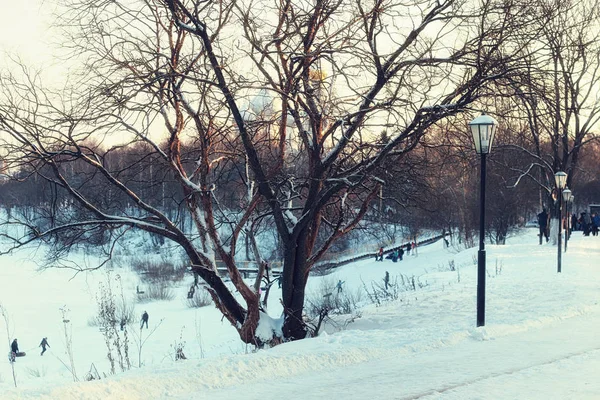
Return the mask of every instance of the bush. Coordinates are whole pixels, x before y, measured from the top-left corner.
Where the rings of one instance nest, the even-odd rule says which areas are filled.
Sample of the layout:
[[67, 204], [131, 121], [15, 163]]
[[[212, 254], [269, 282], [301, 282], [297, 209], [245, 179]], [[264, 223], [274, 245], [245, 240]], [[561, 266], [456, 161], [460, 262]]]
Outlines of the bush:
[[156, 300], [174, 300], [175, 296], [171, 288], [163, 283], [159, 284], [155, 284], [149, 285], [146, 289], [144, 293], [138, 294], [138, 302], [142, 303], [151, 301]]
[[212, 299], [210, 295], [207, 290], [202, 289], [195, 292], [193, 297], [187, 299], [187, 303], [188, 307], [193, 308], [198, 308], [207, 306], [212, 304]]
[[343, 290], [340, 293], [336, 288], [333, 279], [323, 279], [320, 287], [318, 291], [308, 298], [306, 311], [310, 319], [315, 318], [321, 314], [326, 309], [328, 314], [351, 314], [358, 308], [358, 304], [362, 301], [362, 292], [358, 290], [354, 292]]
[[398, 300], [401, 292], [416, 291], [418, 287], [421, 289], [429, 285], [427, 282], [421, 282], [419, 277], [403, 275], [402, 274], [398, 275], [392, 280], [389, 279], [389, 274], [386, 273], [386, 276], [382, 279], [382, 283], [374, 281], [371, 282], [371, 289], [363, 282], [364, 289], [370, 301], [378, 306], [382, 304], [385, 301], [393, 301]]
[[26, 367], [27, 374], [32, 377], [38, 378], [43, 377], [46, 375], [46, 368], [47, 367], [43, 366], [40, 368], [34, 368]]
[[[116, 321], [125, 321], [126, 324], [128, 324], [135, 320], [135, 308], [133, 304], [120, 302], [115, 304], [115, 313]], [[86, 324], [90, 327], [98, 327], [106, 325], [106, 321], [102, 321], [99, 315], [97, 315], [89, 318]]]
[[[305, 309], [306, 313], [306, 317], [305, 322], [312, 336], [317, 336], [325, 322], [337, 329], [343, 329], [362, 315], [357, 311], [358, 305], [362, 299], [362, 292], [359, 290], [352, 292], [344, 290], [338, 291], [333, 279], [324, 278], [321, 282], [321, 286], [317, 292], [308, 297]], [[345, 319], [336, 318], [332, 318], [332, 315], [344, 315]]]
[[171, 262], [162, 260], [161, 261], [139, 258], [132, 261], [132, 269], [139, 274], [143, 283], [177, 282], [183, 280], [187, 271], [187, 267], [183, 264], [176, 265]]
[[120, 276], [117, 274], [114, 280], [120, 293], [119, 299], [115, 294], [112, 287], [113, 281], [111, 274], [107, 273], [106, 283], [101, 283], [98, 298], [98, 314], [96, 320], [103, 334], [107, 348], [107, 357], [111, 366], [111, 374], [115, 374], [115, 366], [117, 362], [122, 372], [131, 368], [131, 364], [129, 358], [129, 338], [126, 323], [132, 321], [133, 315], [133, 306], [130, 306], [125, 299]]

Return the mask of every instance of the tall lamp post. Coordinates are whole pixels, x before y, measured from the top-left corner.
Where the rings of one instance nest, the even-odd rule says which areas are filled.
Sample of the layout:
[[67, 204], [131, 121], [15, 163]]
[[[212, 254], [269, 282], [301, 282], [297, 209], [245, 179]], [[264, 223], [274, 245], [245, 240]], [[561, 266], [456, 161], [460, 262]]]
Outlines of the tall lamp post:
[[567, 188], [565, 188], [562, 193], [563, 195], [563, 199], [565, 203], [565, 245], [564, 250], [566, 254], [569, 236], [570, 228], [569, 230], [570, 222], [569, 204], [571, 200], [572, 194], [571, 190]]
[[567, 175], [564, 171], [559, 171], [554, 174], [556, 186], [558, 190], [557, 196], [558, 206], [558, 241], [557, 272], [561, 274], [561, 268], [562, 252], [561, 254], [562, 246], [561, 240], [562, 238], [562, 225], [561, 227], [562, 219], [562, 190], [566, 187]]
[[486, 159], [487, 154], [491, 151], [493, 140], [498, 124], [496, 120], [490, 116], [483, 114], [473, 120], [468, 124], [471, 130], [473, 136], [476, 152], [481, 156], [480, 181], [480, 227], [477, 276], [477, 327], [485, 326], [485, 300], [486, 256], [484, 239], [485, 237], [485, 213]]

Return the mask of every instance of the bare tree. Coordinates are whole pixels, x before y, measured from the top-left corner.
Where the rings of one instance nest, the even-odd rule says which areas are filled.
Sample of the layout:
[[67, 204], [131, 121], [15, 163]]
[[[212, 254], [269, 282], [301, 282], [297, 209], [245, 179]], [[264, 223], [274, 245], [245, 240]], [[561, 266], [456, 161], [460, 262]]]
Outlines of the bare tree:
[[[527, 6], [489, 1], [476, 5], [456, 0], [397, 3], [376, 0], [221, 2], [150, 0], [138, 3], [79, 0], [70, 2], [64, 16], [64, 26], [72, 35], [68, 42], [85, 60], [85, 69], [68, 91], [52, 92], [30, 73], [26, 81], [10, 76], [2, 78], [3, 96], [0, 106], [0, 126], [11, 138], [4, 141], [12, 167], [36, 173], [68, 193], [70, 201], [85, 211], [77, 218], [69, 212], [43, 230], [32, 224], [24, 236], [13, 238], [17, 246], [69, 230], [80, 232], [97, 226], [109, 227], [110, 244], [119, 238], [125, 228], [137, 228], [168, 239], [183, 247], [194, 272], [207, 283], [215, 304], [248, 344], [305, 338], [308, 329], [303, 319], [306, 285], [311, 269], [333, 243], [357, 226], [385, 183], [384, 160], [403, 160], [435, 124], [466, 110], [488, 94], [488, 84], [513, 72], [520, 50], [505, 45], [534, 14], [525, 12]], [[257, 337], [256, 331], [261, 315], [260, 293], [244, 281], [235, 263], [239, 240], [258, 218], [273, 222], [283, 247], [282, 301], [285, 315], [282, 338], [274, 331], [271, 337]], [[179, 182], [184, 206], [195, 227], [187, 233], [158, 206], [148, 201], [144, 186], [134, 189], [124, 172], [146, 159], [152, 159]], [[76, 183], [65, 175], [65, 167], [74, 162], [86, 164], [98, 180], [129, 198], [130, 208], [125, 211], [105, 207], [85, 189], [91, 180]], [[146, 152], [133, 162], [117, 168], [106, 160], [118, 148], [144, 144]], [[216, 258], [222, 261], [241, 300], [233, 295], [217, 273]], [[237, 191], [223, 181], [224, 171], [238, 171], [227, 176], [238, 181]], [[388, 132], [387, 140], [373, 140], [383, 126]], [[119, 145], [109, 144], [118, 136]], [[100, 146], [88, 145], [90, 138]]]
[[[541, 18], [536, 21], [540, 26], [539, 35], [528, 47], [527, 66], [521, 74], [510, 77], [510, 93], [517, 94], [512, 98], [517, 104], [503, 105], [506, 115], [512, 119], [511, 126], [522, 133], [528, 140], [510, 145], [513, 149], [529, 159], [530, 163], [513, 167], [517, 185], [524, 177], [538, 183], [540, 190], [540, 205], [550, 206], [558, 203], [551, 198], [555, 186], [553, 174], [559, 170], [568, 173], [567, 186], [572, 187], [578, 174], [581, 151], [589, 142], [597, 139], [594, 129], [600, 118], [600, 104], [596, 86], [600, 77], [600, 45], [596, 39], [600, 15], [596, 1], [581, 0], [573, 2], [537, 3], [536, 8]], [[559, 218], [555, 206], [551, 208], [554, 218]], [[558, 226], [557, 220], [553, 220], [553, 230]]]

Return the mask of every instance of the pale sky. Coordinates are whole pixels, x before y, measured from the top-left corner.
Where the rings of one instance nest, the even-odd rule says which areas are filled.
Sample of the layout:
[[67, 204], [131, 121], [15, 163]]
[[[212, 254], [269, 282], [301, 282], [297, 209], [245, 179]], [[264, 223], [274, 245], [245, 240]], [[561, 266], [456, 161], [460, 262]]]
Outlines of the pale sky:
[[0, 65], [5, 66], [7, 54], [12, 55], [18, 55], [27, 63], [41, 64], [51, 59], [52, 52], [49, 43], [49, 29], [52, 19], [52, 10], [55, 4], [46, 0], [0, 0]]

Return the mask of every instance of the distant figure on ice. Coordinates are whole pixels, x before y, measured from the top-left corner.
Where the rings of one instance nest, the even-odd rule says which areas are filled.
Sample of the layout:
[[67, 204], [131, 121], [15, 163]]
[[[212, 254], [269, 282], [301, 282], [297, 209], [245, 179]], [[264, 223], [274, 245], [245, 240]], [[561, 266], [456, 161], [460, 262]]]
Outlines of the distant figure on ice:
[[338, 282], [336, 286], [338, 294], [339, 293], [343, 291], [343, 283], [344, 285], [345, 281], [338, 280]]
[[376, 255], [376, 261], [383, 261], [383, 251], [384, 253], [383, 247], [380, 247], [380, 248], [377, 254]]
[[408, 244], [407, 242], [406, 248], [406, 252], [407, 256], [410, 255], [411, 250], [412, 246], [413, 245], [409, 242]]
[[123, 331], [126, 325], [126, 320], [124, 317], [122, 320], [121, 318], [120, 325], [120, 330]]
[[145, 311], [144, 310], [141, 321], [141, 325], [140, 329], [142, 329], [145, 323], [147, 330], [148, 328], [148, 320], [149, 316], [147, 312]]
[[548, 215], [546, 209], [544, 208], [541, 213], [537, 214], [538, 219], [539, 231], [539, 243], [541, 246], [542, 242], [542, 238], [545, 237], [547, 243], [549, 240], [549, 235], [547, 227], [548, 223]]
[[46, 347], [50, 347], [46, 337], [44, 337], [41, 342], [39, 346], [40, 347], [42, 347], [42, 351], [40, 355], [44, 356], [43, 355], [46, 351], [47, 350]]
[[400, 247], [398, 250], [398, 254], [399, 260], [403, 260], [404, 250]]

